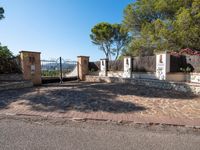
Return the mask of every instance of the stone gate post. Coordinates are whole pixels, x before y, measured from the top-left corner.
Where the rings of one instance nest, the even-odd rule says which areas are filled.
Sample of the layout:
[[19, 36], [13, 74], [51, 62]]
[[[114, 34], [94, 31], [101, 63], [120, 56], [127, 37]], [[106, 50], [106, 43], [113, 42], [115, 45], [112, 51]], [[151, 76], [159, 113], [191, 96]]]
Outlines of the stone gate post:
[[156, 77], [160, 80], [166, 80], [167, 73], [171, 72], [170, 71], [170, 54], [166, 52], [160, 52], [162, 53], [157, 53], [156, 56]]
[[88, 73], [89, 67], [88, 69], [89, 63], [89, 57], [87, 56], [79, 56], [77, 57], [78, 59], [78, 65], [77, 63], [78, 69], [78, 78], [81, 80], [85, 80], [85, 77]]
[[108, 64], [108, 59], [100, 59], [100, 69], [99, 76], [107, 76]]
[[124, 70], [123, 77], [126, 78], [131, 78], [132, 76], [132, 57], [130, 56], [125, 56], [124, 59]]
[[32, 81], [34, 85], [40, 85], [42, 83], [41, 80], [41, 67], [40, 52], [23, 51], [20, 52], [20, 56], [22, 71], [24, 80], [30, 80]]

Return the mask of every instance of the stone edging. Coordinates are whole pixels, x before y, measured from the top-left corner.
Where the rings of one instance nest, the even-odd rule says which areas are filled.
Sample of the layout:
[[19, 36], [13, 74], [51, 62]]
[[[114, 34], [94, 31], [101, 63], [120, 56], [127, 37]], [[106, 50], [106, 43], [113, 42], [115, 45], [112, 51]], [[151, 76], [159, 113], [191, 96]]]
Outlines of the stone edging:
[[103, 77], [87, 75], [86, 78], [86, 82], [100, 82], [117, 83], [129, 83], [135, 85], [151, 87], [156, 88], [168, 90], [173, 90], [181, 92], [190, 93], [200, 95], [200, 85], [198, 84], [189, 83], [181, 82], [173, 82], [149, 79], [139, 79], [125, 78], [107, 77]]
[[0, 85], [0, 91], [14, 89], [26, 88], [33, 87], [33, 83], [30, 81], [18, 81], [14, 82], [10, 82], [4, 83]]
[[0, 119], [5, 118], [19, 118], [17, 117], [24, 118], [30, 118], [34, 117], [46, 119], [54, 119], [52, 118], [59, 119], [63, 119], [77, 121], [99, 121], [108, 122], [106, 121], [121, 123], [125, 124], [128, 123], [140, 124], [147, 125], [160, 125], [175, 126], [186, 127], [191, 128], [200, 129], [200, 119], [196, 120], [196, 121], [188, 119], [174, 118], [162, 117], [162, 118], [144, 117], [135, 117], [130, 120], [126, 120], [120, 119], [120, 121], [117, 117], [109, 118], [111, 119], [105, 118], [96, 118], [96, 116], [86, 117], [75, 116], [67, 117], [62, 117], [46, 116], [41, 115], [37, 114], [38, 115], [24, 114], [0, 114]]

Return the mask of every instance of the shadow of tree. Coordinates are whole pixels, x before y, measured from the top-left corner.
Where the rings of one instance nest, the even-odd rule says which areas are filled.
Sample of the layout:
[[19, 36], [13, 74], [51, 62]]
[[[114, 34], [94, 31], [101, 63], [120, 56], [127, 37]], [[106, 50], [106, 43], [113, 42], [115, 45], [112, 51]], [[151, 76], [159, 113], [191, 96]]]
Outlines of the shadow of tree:
[[84, 90], [78, 90], [80, 91], [66, 89], [62, 89], [62, 90], [51, 91], [51, 92], [44, 95], [44, 94], [39, 96], [39, 98], [34, 96], [30, 97], [29, 98], [30, 103], [33, 107], [33, 109], [43, 111], [53, 111], [58, 110], [63, 111], [76, 110], [82, 112], [101, 111], [117, 113], [139, 111], [145, 110], [145, 108], [141, 106], [138, 106], [133, 103], [129, 102], [125, 102], [118, 100], [114, 99], [113, 95], [102, 93], [93, 91], [93, 93], [88, 93]]
[[[10, 106], [8, 105], [14, 102], [22, 100], [20, 99], [26, 100], [25, 104], [31, 106], [33, 110], [42, 111], [52, 111], [65, 112], [70, 110], [74, 110], [82, 112], [91, 112], [102, 111], [116, 113], [140, 111], [146, 110], [146, 108], [142, 106], [139, 106], [131, 102], [127, 102], [120, 100], [116, 99], [114, 94], [105, 92], [106, 91], [99, 91], [99, 89], [94, 88], [88, 89], [87, 85], [85, 88], [80, 88], [80, 86], [74, 86], [73, 84], [73, 88], [68, 88], [64, 87], [60, 88], [51, 88], [42, 92], [41, 88], [35, 89], [33, 88], [16, 90], [4, 91], [5, 92], [0, 94], [2, 98], [0, 102], [0, 109], [3, 109]], [[24, 102], [21, 102], [20, 105], [24, 105]]]
[[112, 83], [106, 84], [106, 83], [104, 84], [94, 84], [89, 87], [92, 88], [93, 88], [110, 92], [117, 95], [117, 94], [122, 95], [129, 95], [142, 97], [155, 98], [163, 98], [174, 99], [178, 99], [182, 100], [187, 99], [185, 100], [196, 98], [197, 96], [191, 93], [187, 93], [169, 90], [160, 89], [151, 87], [143, 86], [136, 85], [138, 86], [136, 86], [131, 84], [117, 83]]
[[173, 90], [169, 90], [154, 88], [153, 87], [141, 86], [137, 85], [137, 86], [127, 83], [126, 84], [122, 83], [91, 83], [83, 82], [85, 83], [79, 82], [81, 83], [58, 84], [46, 85], [48, 86], [55, 87], [59, 86], [60, 87], [71, 87], [76, 88], [83, 89], [87, 92], [89, 92], [93, 90], [99, 91], [103, 91], [106, 93], [111, 93], [114, 95], [126, 95], [143, 97], [156, 98], [161, 98], [176, 99], [185, 100], [183, 99], [189, 100], [189, 99], [191, 100], [197, 97], [199, 97], [198, 96], [188, 92], [189, 93], [175, 91]]
[[[195, 98], [195, 96], [184, 93], [166, 90], [155, 89], [142, 86], [134, 86], [130, 84], [108, 83], [110, 84], [102, 83], [68, 83], [61, 84], [48, 84], [41, 87], [30, 88], [17, 90], [12, 90], [4, 91], [0, 93], [0, 109], [8, 108], [11, 103], [15, 102], [19, 102], [20, 105], [26, 105], [31, 106], [32, 109], [37, 111], [52, 112], [52, 111], [65, 112], [70, 110], [74, 110], [82, 112], [91, 112], [102, 111], [116, 113], [122, 113], [142, 111], [149, 109], [142, 106], [137, 105], [127, 100], [125, 101], [118, 96], [120, 95], [124, 95], [144, 97], [155, 98], [165, 98], [174, 99], [187, 100]], [[21, 100], [25, 100], [25, 102], [20, 102]]]

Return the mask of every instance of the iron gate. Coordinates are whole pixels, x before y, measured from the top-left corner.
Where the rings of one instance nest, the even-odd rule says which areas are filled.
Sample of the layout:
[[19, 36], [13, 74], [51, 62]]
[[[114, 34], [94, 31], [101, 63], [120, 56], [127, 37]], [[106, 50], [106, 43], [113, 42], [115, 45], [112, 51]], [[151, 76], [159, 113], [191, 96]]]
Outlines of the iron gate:
[[41, 60], [41, 69], [42, 79], [49, 79], [47, 80], [54, 79], [58, 79], [59, 77], [60, 82], [63, 82], [64, 79], [69, 78], [74, 78], [74, 79], [78, 77], [77, 65], [77, 61], [66, 60], [60, 57], [56, 59], [46, 60]]

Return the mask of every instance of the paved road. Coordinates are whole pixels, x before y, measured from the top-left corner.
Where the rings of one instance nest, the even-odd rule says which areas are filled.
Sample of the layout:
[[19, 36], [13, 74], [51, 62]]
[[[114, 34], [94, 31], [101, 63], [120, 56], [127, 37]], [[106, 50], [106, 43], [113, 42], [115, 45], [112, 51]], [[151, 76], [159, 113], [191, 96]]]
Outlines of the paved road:
[[187, 132], [178, 133], [175, 128], [174, 131], [151, 130], [144, 128], [137, 128], [133, 126], [129, 125], [119, 125], [111, 123], [82, 122], [76, 122], [68, 121], [63, 124], [59, 123], [51, 123], [43, 121], [33, 121], [10, 119], [0, 119], [0, 149], [3, 150], [70, 150], [132, 150], [136, 149], [141, 150], [164, 150], [162, 149], [171, 150], [200, 150], [200, 133], [196, 132], [192, 132], [188, 133]]

